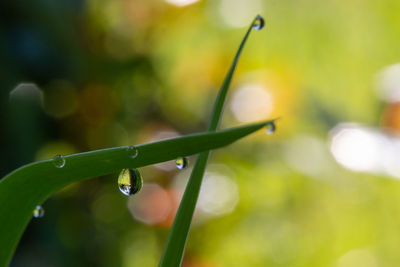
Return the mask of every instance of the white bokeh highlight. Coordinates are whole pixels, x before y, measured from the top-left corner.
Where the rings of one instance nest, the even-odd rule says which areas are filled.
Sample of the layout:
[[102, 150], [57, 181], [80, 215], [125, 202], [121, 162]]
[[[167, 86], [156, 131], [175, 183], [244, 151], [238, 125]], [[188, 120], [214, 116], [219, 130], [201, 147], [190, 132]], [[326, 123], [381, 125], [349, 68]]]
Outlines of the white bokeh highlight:
[[41, 89], [34, 83], [27, 82], [23, 82], [18, 84], [15, 88], [10, 91], [9, 96], [10, 101], [16, 101], [20, 100], [27, 101], [35, 102], [38, 104], [42, 105], [43, 103], [43, 93]]
[[224, 24], [230, 27], [237, 28], [248, 26], [251, 22], [255, 15], [260, 13], [263, 9], [263, 0], [220, 0], [219, 4], [218, 9], [219, 14]]
[[379, 72], [377, 76], [377, 92], [380, 98], [388, 102], [396, 102], [400, 101], [400, 62], [386, 67]]
[[198, 202], [198, 207], [204, 212], [217, 216], [231, 213], [235, 208], [238, 202], [239, 198], [238, 189], [237, 184], [228, 177], [219, 173], [215, 172], [207, 172], [204, 178], [199, 197]]
[[[234, 180], [235, 174], [225, 165], [215, 164], [208, 166], [207, 171], [205, 172], [196, 208], [197, 217], [203, 218], [201, 219], [221, 216], [233, 212], [239, 201], [239, 193], [238, 186]], [[188, 168], [178, 173], [174, 181], [173, 187], [175, 192], [181, 192], [177, 199], [178, 203], [184, 191], [189, 177], [192, 170], [192, 168]]]
[[170, 4], [178, 7], [182, 7], [193, 4], [199, 1], [200, 0], [166, 0], [164, 1]]
[[291, 168], [298, 172], [317, 179], [325, 179], [329, 174], [333, 172], [334, 167], [332, 161], [332, 157], [330, 153], [329, 149], [326, 145], [325, 141], [312, 136], [306, 135], [301, 135], [289, 141], [285, 144], [283, 152], [286, 160]]
[[389, 135], [377, 129], [352, 123], [343, 123], [335, 127], [331, 132], [331, 136], [330, 149], [333, 156], [338, 163], [344, 167], [353, 171], [364, 172], [375, 174], [383, 174], [391, 176], [391, 177], [400, 178], [400, 140], [398, 136]]
[[250, 122], [260, 120], [264, 120], [270, 116], [273, 110], [273, 99], [267, 88], [260, 84], [245, 84], [234, 92], [232, 98], [230, 102], [230, 108], [233, 114], [238, 121], [243, 122]]

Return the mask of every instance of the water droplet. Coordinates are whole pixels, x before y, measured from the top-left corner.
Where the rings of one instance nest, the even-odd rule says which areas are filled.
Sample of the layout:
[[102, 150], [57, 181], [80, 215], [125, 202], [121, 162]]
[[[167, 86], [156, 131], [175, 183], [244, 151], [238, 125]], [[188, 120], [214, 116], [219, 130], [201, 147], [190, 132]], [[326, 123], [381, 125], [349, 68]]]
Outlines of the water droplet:
[[262, 17], [259, 15], [258, 15], [255, 20], [253, 24], [253, 28], [256, 30], [262, 30], [260, 29], [264, 28], [265, 23], [263, 17]]
[[61, 155], [56, 155], [53, 159], [53, 163], [55, 167], [59, 168], [63, 168], [64, 167], [66, 162], [65, 158]]
[[176, 160], [176, 167], [181, 170], [187, 167], [189, 163], [188, 159], [185, 157], [178, 157]]
[[129, 146], [126, 149], [126, 150], [131, 158], [136, 158], [138, 155], [138, 149], [133, 145]]
[[274, 122], [272, 122], [266, 125], [266, 133], [270, 135], [273, 134], [276, 130], [276, 126]]
[[37, 205], [33, 211], [33, 217], [36, 218], [41, 218], [44, 216], [45, 210], [41, 207], [43, 206]]
[[129, 196], [133, 195], [137, 193], [141, 190], [143, 182], [142, 177], [140, 173], [137, 169], [123, 169], [119, 175], [118, 180], [118, 186], [120, 190], [124, 195]]

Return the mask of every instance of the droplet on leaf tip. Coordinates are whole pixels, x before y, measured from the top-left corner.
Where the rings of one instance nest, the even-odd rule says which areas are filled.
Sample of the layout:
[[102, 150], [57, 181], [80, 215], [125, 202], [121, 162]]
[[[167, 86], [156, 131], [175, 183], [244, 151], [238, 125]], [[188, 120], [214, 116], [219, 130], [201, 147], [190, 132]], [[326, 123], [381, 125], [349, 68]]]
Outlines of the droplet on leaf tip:
[[265, 23], [264, 18], [259, 15], [258, 15], [255, 20], [253, 24], [253, 28], [256, 30], [260, 30], [264, 28]]
[[266, 133], [270, 135], [274, 133], [276, 130], [276, 124], [273, 122], [269, 123], [266, 125]]

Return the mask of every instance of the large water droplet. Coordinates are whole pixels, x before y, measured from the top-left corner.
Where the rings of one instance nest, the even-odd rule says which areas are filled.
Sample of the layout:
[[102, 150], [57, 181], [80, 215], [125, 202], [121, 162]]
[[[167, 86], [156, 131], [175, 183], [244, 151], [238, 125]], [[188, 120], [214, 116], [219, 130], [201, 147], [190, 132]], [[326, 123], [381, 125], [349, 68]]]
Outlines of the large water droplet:
[[141, 190], [143, 182], [142, 177], [140, 173], [137, 169], [123, 169], [119, 175], [118, 180], [118, 186], [120, 190], [124, 195], [129, 196], [133, 195], [137, 193]]
[[55, 167], [59, 168], [63, 168], [64, 167], [66, 162], [65, 158], [61, 155], [56, 155], [53, 159], [53, 163]]
[[126, 150], [131, 158], [136, 158], [138, 155], [138, 149], [133, 145], [129, 146], [126, 149]]
[[263, 17], [262, 17], [259, 15], [258, 15], [255, 20], [253, 24], [253, 28], [256, 30], [262, 30], [260, 29], [264, 28], [265, 23]]
[[189, 163], [188, 159], [185, 157], [178, 157], [176, 160], [176, 167], [181, 170], [187, 167]]
[[41, 207], [43, 206], [37, 205], [33, 211], [33, 217], [36, 218], [41, 218], [44, 216], [45, 210]]
[[266, 133], [270, 135], [273, 134], [276, 130], [276, 126], [274, 122], [272, 122], [266, 125]]

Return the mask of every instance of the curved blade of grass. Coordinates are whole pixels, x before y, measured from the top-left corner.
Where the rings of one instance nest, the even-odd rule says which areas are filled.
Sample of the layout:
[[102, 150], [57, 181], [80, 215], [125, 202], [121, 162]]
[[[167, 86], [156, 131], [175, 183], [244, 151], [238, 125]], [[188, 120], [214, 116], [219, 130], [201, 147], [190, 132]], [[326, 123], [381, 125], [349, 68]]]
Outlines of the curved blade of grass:
[[[194, 211], [197, 201], [205, 169], [210, 155], [210, 151], [205, 151], [199, 155], [196, 161], [187, 185], [168, 237], [159, 266], [164, 267], [180, 266], [182, 261], [187, 240]], [[228, 90], [241, 53], [254, 24], [259, 17], [257, 15], [249, 27], [244, 37], [241, 42], [228, 72], [219, 91], [219, 93], [215, 102], [208, 129], [209, 132], [216, 131], [220, 122], [225, 101]]]
[[45, 160], [26, 165], [12, 172], [0, 181], [0, 266], [6, 266], [25, 228], [32, 216], [32, 212], [35, 206], [40, 204], [44, 201], [53, 193], [73, 182], [89, 178], [118, 172], [124, 168], [136, 168], [173, 159], [182, 156], [192, 155], [207, 150], [225, 146], [265, 126], [269, 121], [255, 124], [233, 128], [213, 133], [200, 133], [136, 146], [138, 153], [137, 157], [131, 158], [127, 147], [120, 147], [100, 150], [65, 156], [65, 166], [61, 168], [56, 168], [53, 160]]

